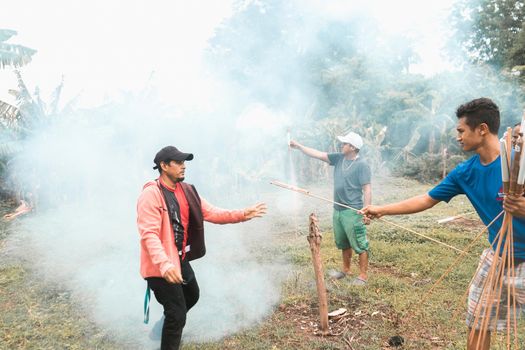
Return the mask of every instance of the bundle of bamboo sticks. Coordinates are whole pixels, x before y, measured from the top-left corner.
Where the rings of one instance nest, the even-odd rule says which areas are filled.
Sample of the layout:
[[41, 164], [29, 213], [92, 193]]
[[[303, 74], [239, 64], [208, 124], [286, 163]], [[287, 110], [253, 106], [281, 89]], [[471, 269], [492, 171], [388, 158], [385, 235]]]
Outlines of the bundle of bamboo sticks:
[[[490, 331], [506, 328], [506, 343], [507, 349], [518, 348], [516, 313], [515, 287], [514, 244], [512, 214], [505, 212], [502, 225], [493, 243], [495, 247], [493, 256], [489, 254], [485, 255], [478, 269], [485, 263], [485, 259], [493, 259], [475, 307], [473, 326], [469, 336], [471, 342], [477, 330], [478, 336], [476, 350], [481, 349]], [[501, 150], [500, 154], [504, 196], [522, 196], [525, 179], [525, 166], [523, 166], [525, 154], [522, 150], [524, 140], [520, 137], [517, 141], [512, 153], [511, 140], [512, 129], [508, 127], [505, 135], [500, 141]], [[501, 323], [498, 328], [498, 318], [500, 311], [501, 299], [506, 297], [506, 310], [507, 308], [505, 328]], [[511, 339], [513, 332], [513, 342]]]

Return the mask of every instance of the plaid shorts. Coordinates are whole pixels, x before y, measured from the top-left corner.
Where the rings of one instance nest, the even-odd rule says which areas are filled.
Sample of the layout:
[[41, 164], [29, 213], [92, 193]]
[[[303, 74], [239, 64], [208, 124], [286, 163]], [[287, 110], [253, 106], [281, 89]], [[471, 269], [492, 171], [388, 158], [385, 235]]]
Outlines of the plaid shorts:
[[[512, 327], [514, 323], [514, 316], [518, 319], [525, 309], [525, 262], [514, 266], [514, 274], [513, 278], [508, 277], [508, 269], [505, 268], [501, 295], [499, 302], [495, 301], [490, 311], [489, 321], [488, 326], [491, 331], [495, 330], [505, 330], [507, 327], [507, 316], [510, 315], [510, 326]], [[490, 249], [485, 249], [481, 256], [477, 272], [473, 279], [472, 283], [469, 290], [468, 303], [468, 309], [466, 321], [468, 327], [473, 328], [478, 308], [481, 310], [479, 318], [475, 328], [479, 329], [488, 312], [486, 305], [488, 301], [486, 296], [481, 296], [485, 281], [487, 277], [494, 258], [494, 252]], [[508, 291], [509, 285], [511, 290], [510, 303], [510, 309], [508, 306]], [[514, 299], [516, 303], [516, 316], [514, 313]]]

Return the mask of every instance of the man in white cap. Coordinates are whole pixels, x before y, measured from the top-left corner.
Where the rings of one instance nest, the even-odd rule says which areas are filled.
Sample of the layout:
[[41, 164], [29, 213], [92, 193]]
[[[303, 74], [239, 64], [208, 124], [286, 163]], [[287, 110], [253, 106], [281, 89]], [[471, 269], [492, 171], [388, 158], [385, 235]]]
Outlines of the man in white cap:
[[[353, 131], [345, 135], [336, 137], [341, 143], [341, 153], [328, 153], [307, 147], [295, 141], [290, 141], [290, 148], [298, 149], [308, 156], [324, 161], [334, 167], [334, 201], [356, 209], [360, 209], [371, 204], [371, 171], [369, 165], [359, 156], [359, 152], [363, 145], [362, 137]], [[364, 225], [369, 223], [370, 219], [359, 214], [354, 210], [334, 204], [333, 223], [334, 237], [337, 248], [341, 249], [343, 262], [342, 271], [338, 271], [332, 274], [333, 278], [342, 279], [350, 273], [352, 250], [359, 254], [359, 275], [350, 282], [355, 285], [363, 285], [367, 284], [368, 255], [369, 245], [366, 235], [366, 229]]]

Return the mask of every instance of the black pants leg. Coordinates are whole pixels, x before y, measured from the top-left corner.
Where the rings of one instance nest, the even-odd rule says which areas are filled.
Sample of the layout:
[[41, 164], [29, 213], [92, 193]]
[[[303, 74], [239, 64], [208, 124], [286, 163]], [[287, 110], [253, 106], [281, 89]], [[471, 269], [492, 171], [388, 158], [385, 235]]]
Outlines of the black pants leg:
[[163, 306], [165, 319], [162, 331], [161, 350], [178, 350], [180, 346], [182, 331], [186, 322], [186, 314], [189, 309], [195, 305], [199, 297], [199, 287], [192, 268], [189, 263], [184, 261], [181, 264], [183, 278], [186, 284], [170, 284], [163, 278], [152, 277], [147, 279], [148, 286], [153, 290], [156, 300]]
[[186, 307], [186, 311], [188, 311], [196, 304], [199, 299], [200, 294], [200, 290], [193, 270], [189, 262], [183, 261], [181, 266], [182, 270], [182, 275], [185, 282], [182, 286]]

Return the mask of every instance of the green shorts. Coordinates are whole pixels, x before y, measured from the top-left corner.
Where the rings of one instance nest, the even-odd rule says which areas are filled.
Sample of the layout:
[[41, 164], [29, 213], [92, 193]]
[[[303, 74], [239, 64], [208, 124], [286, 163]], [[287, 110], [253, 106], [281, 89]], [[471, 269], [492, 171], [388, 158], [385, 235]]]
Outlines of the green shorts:
[[369, 245], [366, 235], [366, 228], [362, 221], [363, 217], [353, 210], [348, 209], [346, 210], [334, 210], [333, 219], [333, 226], [335, 242], [337, 248], [343, 250], [351, 248], [358, 254], [368, 251]]

